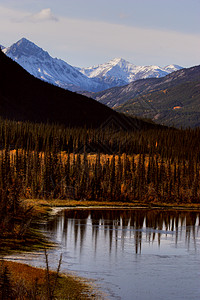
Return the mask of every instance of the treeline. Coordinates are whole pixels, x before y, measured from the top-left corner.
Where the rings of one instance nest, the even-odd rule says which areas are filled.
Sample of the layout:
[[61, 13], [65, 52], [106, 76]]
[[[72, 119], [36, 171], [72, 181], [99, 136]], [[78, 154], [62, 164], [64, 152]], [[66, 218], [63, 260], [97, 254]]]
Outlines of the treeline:
[[184, 203], [200, 203], [200, 164], [193, 160], [173, 161], [169, 159], [165, 160], [157, 155], [149, 155], [141, 154], [129, 156], [125, 154], [121, 155], [89, 154], [71, 154], [64, 152], [54, 152], [48, 151], [44, 152], [20, 150], [7, 151], [6, 149], [1, 152], [0, 163], [0, 189], [7, 192], [9, 199], [9, 207], [13, 211], [17, 208], [18, 202], [18, 198], [16, 194], [23, 198], [52, 198], [85, 200], [108, 201], [122, 201], [129, 202], [137, 201], [147, 203], [157, 202]]
[[0, 119], [0, 149], [5, 149], [6, 147], [10, 150], [19, 149], [29, 150], [42, 152], [51, 151], [65, 151], [69, 153], [84, 153], [85, 151], [89, 153], [118, 154], [126, 153], [128, 155], [138, 154], [157, 155], [163, 158], [180, 161], [185, 160], [193, 160], [199, 163], [200, 157], [200, 128], [194, 129], [179, 130], [167, 127], [141, 130], [136, 128], [134, 131], [126, 131], [115, 128], [109, 126], [97, 129], [79, 128], [68, 128], [59, 125], [45, 124], [37, 124], [26, 122], [18, 122]]
[[[108, 129], [97, 130], [80, 128], [72, 129], [54, 125], [35, 124], [6, 121], [0, 121], [0, 139], [1, 143], [0, 162], [0, 189], [8, 198], [1, 207], [7, 206], [14, 214], [18, 204], [18, 196], [32, 198], [59, 198], [64, 199], [68, 198], [80, 200], [116, 201], [163, 202], [190, 203], [200, 203], [200, 188], [199, 184], [200, 168], [200, 130], [179, 130], [171, 129], [125, 132]], [[90, 152], [96, 152], [93, 156]]]

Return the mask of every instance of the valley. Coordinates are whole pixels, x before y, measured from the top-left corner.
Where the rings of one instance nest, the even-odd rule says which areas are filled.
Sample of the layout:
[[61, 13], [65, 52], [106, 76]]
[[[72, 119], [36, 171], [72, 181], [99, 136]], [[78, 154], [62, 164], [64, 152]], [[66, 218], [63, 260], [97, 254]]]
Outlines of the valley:
[[[107, 278], [104, 271], [100, 269], [97, 277], [95, 263], [100, 267], [105, 258], [104, 253], [108, 252], [108, 263], [111, 259], [117, 259], [117, 250], [120, 257], [124, 257], [124, 246], [127, 250], [124, 265], [131, 267], [126, 281], [132, 279], [132, 271], [138, 267], [136, 259], [141, 259], [142, 265], [144, 257], [153, 257], [156, 266], [160, 263], [161, 271], [166, 261], [174, 266], [178, 256], [181, 266], [187, 266], [184, 258], [192, 257], [189, 264], [193, 286], [188, 289], [183, 286], [184, 293], [198, 294], [195, 289], [197, 271], [195, 267], [200, 262], [196, 252], [199, 230], [200, 188], [200, 162], [199, 93], [200, 71], [199, 66], [186, 69], [181, 69], [159, 78], [147, 78], [134, 81], [124, 86], [119, 86], [96, 93], [87, 92], [83, 95], [68, 90], [56, 85], [52, 74], [43, 72], [36, 60], [30, 61], [25, 52], [21, 61], [30, 67], [28, 72], [6, 54], [5, 48], [0, 54], [0, 247], [1, 256], [12, 254], [19, 259], [19, 251], [34, 253], [22, 255], [23, 262], [30, 255], [29, 261], [39, 254], [39, 266], [44, 248], [51, 252], [49, 266], [46, 254], [46, 271], [14, 263], [2, 262], [0, 272], [0, 296], [9, 298], [12, 294], [17, 300], [23, 294], [31, 299], [53, 299], [55, 294], [59, 299], [98, 299], [99, 294], [88, 281], [82, 282], [69, 276], [58, 276], [59, 270], [58, 259], [55, 266], [55, 258], [61, 251], [65, 252], [63, 266], [87, 277], [92, 274], [93, 278], [109, 283], [109, 288], [105, 285], [103, 289], [112, 297], [123, 297], [127, 291], [122, 288], [118, 278], [119, 273], [114, 268]], [[96, 68], [97, 76], [93, 77], [91, 69], [83, 70], [88, 76], [72, 69], [59, 59], [57, 74], [65, 74], [64, 69], [76, 79], [71, 85], [81, 84], [82, 79], [101, 81], [101, 67]], [[46, 65], [50, 66], [52, 61], [48, 53], [31, 44], [33, 55], [39, 52]], [[87, 246], [90, 242], [92, 268], [88, 271], [88, 262], [85, 266], [80, 259], [88, 257], [88, 250], [84, 248], [84, 241]], [[143, 274], [153, 274], [150, 261], [143, 265]], [[116, 83], [115, 79], [106, 75], [104, 84]], [[167, 275], [169, 282], [171, 277], [170, 267], [167, 272], [160, 272], [162, 278]], [[35, 65], [39, 74], [31, 74], [31, 64]], [[167, 245], [169, 256], [160, 248], [161, 244]], [[118, 71], [119, 64], [128, 64], [120, 59], [115, 61]], [[49, 273], [49, 267], [58, 269], [57, 273]], [[29, 52], [30, 41], [22, 40], [22, 44], [26, 43]], [[132, 300], [133, 291], [131, 288], [127, 297]], [[156, 300], [158, 293], [156, 288], [152, 290]], [[98, 238], [105, 249], [98, 248]], [[23, 275], [23, 286], [19, 280], [21, 271]], [[65, 248], [72, 237], [71, 248]], [[187, 249], [188, 244], [192, 245], [192, 253]], [[72, 234], [68, 237], [68, 228], [72, 229]], [[59, 210], [67, 205], [68, 211]], [[177, 290], [174, 285], [170, 296]], [[123, 265], [119, 264], [120, 269], [124, 272]], [[26, 277], [30, 271], [34, 276]], [[125, 74], [122, 78], [116, 74], [124, 82]], [[114, 277], [117, 281], [108, 281]], [[113, 288], [113, 283], [120, 289]], [[163, 288], [166, 284], [161, 280]], [[78, 244], [80, 247], [77, 257]]]

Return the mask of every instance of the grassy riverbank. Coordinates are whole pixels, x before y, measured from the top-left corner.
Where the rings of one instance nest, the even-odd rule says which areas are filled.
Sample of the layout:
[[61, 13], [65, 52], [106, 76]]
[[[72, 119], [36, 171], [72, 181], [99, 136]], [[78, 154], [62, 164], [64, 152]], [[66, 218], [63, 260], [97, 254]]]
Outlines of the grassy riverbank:
[[[50, 298], [47, 294], [47, 275], [46, 270], [40, 268], [36, 268], [25, 264], [6, 260], [3, 259], [0, 263], [0, 299], [38, 299], [36, 300], [45, 299], [103, 299], [103, 297], [95, 287], [94, 282], [69, 274], [59, 274], [58, 280], [53, 298]], [[26, 210], [31, 210], [31, 214], [32, 222], [24, 235], [20, 236], [16, 234], [16, 230], [2, 234], [0, 240], [0, 254], [2, 258], [10, 254], [15, 255], [22, 252], [34, 252], [38, 250], [51, 248], [55, 246], [46, 239], [39, 229], [36, 223], [44, 222], [47, 216], [53, 213], [52, 207], [60, 207], [59, 201], [36, 200], [29, 199], [27, 200], [20, 200], [20, 208]], [[50, 279], [53, 282], [56, 276], [56, 272], [50, 271]], [[74, 201], [70, 201], [70, 205], [76, 207]], [[6, 291], [6, 298], [1, 294]]]
[[68, 200], [54, 199], [50, 200], [50, 199], [46, 200], [34, 199], [26, 199], [25, 201], [24, 199], [24, 204], [28, 206], [33, 206], [34, 208], [35, 213], [45, 213], [52, 212], [56, 208], [68, 207], [69, 208], [90, 208], [88, 207], [97, 208], [150, 208], [154, 209], [158, 208], [167, 209], [184, 209], [188, 210], [191, 209], [195, 209], [199, 210], [200, 208], [200, 204], [189, 203], [183, 204], [184, 203], [179, 204], [175, 203], [162, 203], [155, 201], [153, 201], [147, 204], [148, 203], [137, 202], [139, 201], [131, 202], [119, 202], [93, 201], [84, 201]]
[[[48, 295], [48, 290], [47, 277], [46, 270], [29, 266], [25, 264], [8, 261], [3, 261], [1, 264], [0, 272], [2, 268], [7, 270], [7, 295], [10, 297], [14, 296], [14, 298], [5, 298], [8, 299], [38, 299], [36, 300], [45, 299], [51, 299]], [[94, 284], [79, 277], [68, 274], [63, 274], [58, 276], [58, 280], [56, 286], [53, 299], [101, 299], [100, 295], [97, 296], [97, 292], [95, 289]], [[50, 271], [50, 280], [52, 283], [53, 288], [53, 283], [56, 277], [56, 272]]]
[[[72, 209], [75, 208], [85, 209], [90, 208], [99, 209], [103, 208], [114, 209], [132, 209], [136, 208], [145, 209], [161, 209], [166, 210], [170, 209], [181, 210], [200, 210], [200, 204], [186, 204], [177, 205], [177, 203], [171, 203], [169, 204], [154, 202], [148, 204], [136, 202], [128, 203], [123, 202], [87, 201], [66, 200], [54, 199], [50, 200], [32, 199], [25, 199], [20, 201], [22, 208], [26, 210], [31, 209], [34, 222], [45, 221], [46, 217], [55, 213], [61, 208], [67, 207]], [[49, 299], [47, 293], [47, 281], [46, 270], [33, 267], [20, 263], [8, 261], [3, 261], [0, 270], [0, 280], [2, 280], [2, 272], [6, 268], [8, 275], [9, 285], [10, 291], [16, 295], [14, 299]], [[58, 277], [57, 287], [54, 295], [56, 299], [104, 299], [95, 288], [94, 282], [90, 282], [81, 278], [67, 274], [63, 274]], [[0, 254], [4, 255], [12, 252], [16, 253], [30, 251], [35, 251], [54, 246], [47, 241], [39, 230], [30, 226], [23, 238], [11, 235], [4, 236], [0, 241]], [[56, 272], [50, 272], [50, 277], [53, 281], [56, 276]]]

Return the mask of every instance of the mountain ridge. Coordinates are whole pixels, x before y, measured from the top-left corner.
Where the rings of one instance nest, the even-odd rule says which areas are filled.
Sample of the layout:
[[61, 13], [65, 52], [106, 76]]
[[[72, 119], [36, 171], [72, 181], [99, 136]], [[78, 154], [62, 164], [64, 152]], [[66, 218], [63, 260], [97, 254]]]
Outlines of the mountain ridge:
[[165, 76], [172, 72], [182, 69], [182, 67], [175, 65], [169, 65], [163, 68], [154, 65], [150, 66], [138, 66], [131, 63], [124, 59], [120, 58], [114, 58], [108, 62], [103, 64], [92, 67], [85, 68], [79, 69], [82, 73], [90, 78], [100, 78], [104, 77], [108, 81], [109, 78], [113, 78], [123, 81], [124, 85], [131, 82], [139, 79], [143, 79], [153, 77], [157, 78]]
[[170, 126], [174, 126], [178, 128], [185, 128], [189, 127], [193, 128], [200, 127], [200, 80], [198, 81], [188, 82], [167, 88], [164, 90], [157, 91], [138, 96], [134, 98], [127, 101], [120, 106], [116, 107], [116, 111], [125, 113], [132, 116], [137, 117], [141, 117], [151, 119], [155, 122], [165, 125]]
[[31, 75], [18, 64], [0, 51], [0, 65], [1, 69], [0, 78], [0, 111], [1, 117], [11, 119], [18, 121], [45, 122], [51, 122], [63, 124], [69, 126], [91, 126], [96, 127], [98, 126], [113, 114], [113, 111], [107, 107], [93, 100], [86, 97], [47, 83]]
[[23, 38], [9, 47], [3, 49], [3, 52], [22, 66], [27, 71], [34, 76], [50, 83], [72, 91], [80, 92], [97, 92], [117, 86], [123, 86], [130, 82], [130, 81], [148, 77], [157, 77], [164, 76], [180, 67], [181, 66], [172, 65], [162, 68], [155, 66], [148, 66], [144, 67], [140, 66], [136, 66], [121, 58], [116, 58], [104, 64], [99, 65], [95, 67], [83, 68], [73, 67], [63, 60], [51, 57], [48, 52], [44, 50], [25, 38]]
[[157, 127], [157, 125], [148, 123], [134, 118], [127, 117], [92, 99], [77, 93], [72, 92], [50, 84], [35, 77], [22, 68], [20, 65], [4, 54], [2, 50], [0, 50], [0, 66], [1, 70], [0, 75], [0, 116], [5, 119], [20, 121], [24, 121], [63, 124], [64, 126], [94, 128], [104, 128], [114, 121], [121, 128], [127, 130], [133, 130], [137, 129]]
[[187, 82], [196, 81], [200, 80], [200, 66], [195, 66], [190, 68], [186, 68], [173, 72], [169, 74], [164, 77], [158, 78], [150, 78], [142, 79], [132, 82], [131, 83], [121, 87], [115, 87], [111, 89], [104, 91], [92, 94], [91, 97], [96, 100], [110, 107], [115, 107], [120, 105], [131, 99], [148, 93], [157, 91], [171, 87], [180, 84]]
[[87, 88], [90, 92], [90, 86], [93, 83], [88, 78], [81, 73], [63, 60], [51, 57], [48, 52], [37, 46], [32, 42], [24, 38], [23, 38], [6, 49], [4, 47], [3, 51], [6, 55], [14, 60], [21, 65], [24, 69], [37, 78], [41, 79], [50, 83], [61, 87], [67, 89], [74, 91], [81, 89], [85, 89]]

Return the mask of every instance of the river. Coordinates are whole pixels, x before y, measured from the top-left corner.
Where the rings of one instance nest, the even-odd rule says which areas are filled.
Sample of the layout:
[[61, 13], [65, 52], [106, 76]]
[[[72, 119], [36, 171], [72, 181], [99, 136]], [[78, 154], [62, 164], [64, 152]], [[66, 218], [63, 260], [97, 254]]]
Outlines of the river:
[[[135, 209], [64, 209], [59, 211], [53, 216], [49, 218], [48, 222], [42, 225], [42, 229], [50, 239], [57, 243], [57, 247], [49, 251], [49, 261], [52, 269], [56, 269], [61, 252], [63, 256], [61, 270], [63, 272], [74, 271], [77, 275], [94, 279], [102, 291], [107, 294], [107, 299], [138, 300], [198, 300], [200, 293], [200, 213], [195, 211]], [[31, 265], [45, 267], [44, 253], [38, 253], [19, 256], [18, 260], [22, 259]]]

